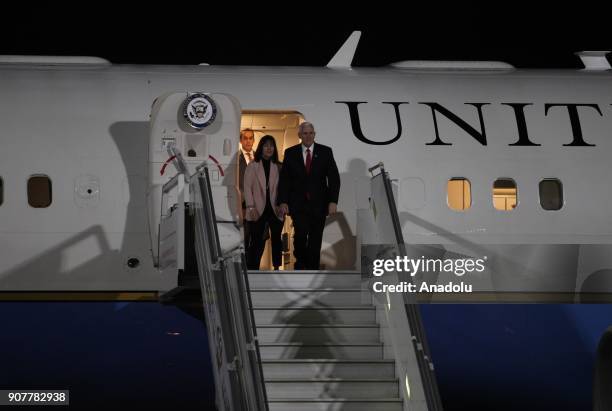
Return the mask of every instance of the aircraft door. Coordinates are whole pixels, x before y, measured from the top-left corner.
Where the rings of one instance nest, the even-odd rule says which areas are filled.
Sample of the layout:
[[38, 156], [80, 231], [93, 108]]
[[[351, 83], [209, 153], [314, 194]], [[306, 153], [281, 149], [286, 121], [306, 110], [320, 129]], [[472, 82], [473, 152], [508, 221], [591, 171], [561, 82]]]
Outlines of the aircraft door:
[[[160, 220], [162, 186], [178, 172], [169, 157], [168, 147], [171, 143], [180, 151], [187, 165], [187, 178], [196, 172], [196, 167], [204, 161], [208, 162], [217, 222], [229, 224], [220, 224], [219, 234], [222, 248], [228, 249], [241, 243], [240, 234], [235, 227], [239, 219], [236, 184], [236, 144], [239, 134], [241, 108], [237, 99], [231, 95], [219, 93], [187, 92], [172, 92], [158, 97], [153, 103], [150, 124], [147, 198], [148, 202], [148, 216], [152, 250], [155, 263], [159, 262], [158, 249], [158, 231]], [[169, 197], [168, 206], [176, 203], [176, 198]]]

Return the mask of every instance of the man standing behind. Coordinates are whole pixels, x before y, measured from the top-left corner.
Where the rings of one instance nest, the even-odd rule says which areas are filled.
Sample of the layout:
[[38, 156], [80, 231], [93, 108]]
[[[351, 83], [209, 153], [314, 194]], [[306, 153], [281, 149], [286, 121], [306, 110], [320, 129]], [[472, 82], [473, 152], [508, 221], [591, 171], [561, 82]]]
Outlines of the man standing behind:
[[244, 176], [247, 165], [254, 159], [253, 147], [254, 141], [254, 130], [247, 128], [240, 132], [240, 148], [237, 154], [239, 167], [239, 185], [242, 213], [242, 223], [243, 221], [245, 252], [248, 248], [250, 243], [250, 227], [248, 223], [245, 219], [246, 213], [246, 208], [244, 196]]
[[314, 143], [315, 133], [314, 126], [307, 121], [299, 125], [298, 134], [303, 143], [285, 150], [283, 165], [281, 171], [277, 199], [282, 213], [291, 215], [294, 228], [294, 254], [296, 259], [295, 270], [318, 270], [320, 262], [320, 253], [326, 216], [336, 213], [340, 187], [340, 178], [331, 147]]

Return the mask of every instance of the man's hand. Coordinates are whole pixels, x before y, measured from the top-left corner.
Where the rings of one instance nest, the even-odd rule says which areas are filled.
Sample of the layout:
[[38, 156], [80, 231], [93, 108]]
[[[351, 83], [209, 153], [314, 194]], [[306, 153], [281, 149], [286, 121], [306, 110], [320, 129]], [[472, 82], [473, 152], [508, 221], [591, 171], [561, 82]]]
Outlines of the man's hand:
[[332, 202], [328, 204], [328, 215], [334, 215], [337, 211], [337, 204]]
[[281, 215], [281, 217], [283, 217], [289, 213], [289, 209], [288, 204], [284, 203], [281, 203], [279, 206], [279, 211]]

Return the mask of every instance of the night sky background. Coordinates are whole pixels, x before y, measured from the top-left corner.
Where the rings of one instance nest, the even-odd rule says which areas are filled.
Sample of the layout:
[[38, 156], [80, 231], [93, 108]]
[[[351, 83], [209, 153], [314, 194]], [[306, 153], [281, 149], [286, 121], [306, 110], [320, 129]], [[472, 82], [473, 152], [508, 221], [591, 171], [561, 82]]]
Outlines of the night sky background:
[[428, 2], [403, 2], [338, 3], [321, 8], [310, 2], [250, 3], [243, 5], [227, 2], [181, 3], [150, 5], [134, 9], [114, 7], [103, 2], [85, 3], [63, 9], [55, 5], [42, 5], [35, 8], [24, 2], [3, 12], [4, 21], [0, 28], [0, 54], [92, 55], [105, 58], [116, 64], [196, 64], [204, 62], [215, 65], [289, 65], [324, 66], [353, 30], [361, 30], [363, 34], [354, 61], [354, 66], [381, 66], [408, 59], [465, 60], [502, 60], [521, 68], [581, 68], [580, 62], [572, 53], [583, 50], [606, 50], [612, 47], [608, 14], [598, 7], [577, 4], [562, 5], [558, 2], [489, 2], [483, 5], [469, 0], [453, 5], [432, 1]]
[[[146, 5], [129, 11], [97, 3], [83, 3], [71, 7], [22, 5], [24, 11], [4, 10], [0, 38], [0, 54], [88, 55], [102, 57], [119, 64], [289, 65], [324, 66], [354, 29], [364, 32], [353, 65], [375, 67], [406, 59], [469, 60], [501, 60], [522, 68], [582, 68], [574, 51], [612, 49], [612, 39], [604, 12], [595, 8], [542, 3], [545, 10], [534, 11], [534, 5], [499, 1], [484, 8], [468, 1], [452, 8], [436, 1], [426, 6], [409, 3], [377, 4], [337, 4], [335, 11], [301, 2], [299, 11], [290, 9], [287, 4], [240, 6], [233, 4], [225, 10], [202, 3]], [[72, 409], [213, 409], [213, 386], [204, 324], [175, 308], [154, 303], [0, 303], [0, 388], [39, 389], [70, 388]], [[612, 324], [612, 305], [437, 305], [421, 307], [445, 410], [590, 410], [595, 351], [601, 333]]]

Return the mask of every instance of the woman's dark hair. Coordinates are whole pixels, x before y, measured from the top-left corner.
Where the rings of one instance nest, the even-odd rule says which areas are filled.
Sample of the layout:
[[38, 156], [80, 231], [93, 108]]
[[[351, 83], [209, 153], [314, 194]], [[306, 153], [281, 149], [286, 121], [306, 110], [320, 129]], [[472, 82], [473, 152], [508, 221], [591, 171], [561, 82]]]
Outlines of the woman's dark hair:
[[254, 161], [259, 162], [263, 157], [262, 153], [264, 144], [269, 141], [271, 142], [274, 148], [274, 152], [270, 160], [274, 163], [279, 164], [278, 155], [278, 151], [274, 137], [270, 135], [265, 135], [259, 140], [254, 156]]

